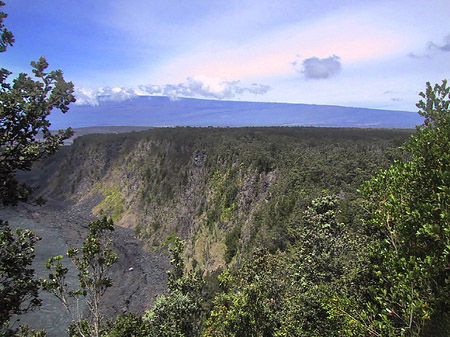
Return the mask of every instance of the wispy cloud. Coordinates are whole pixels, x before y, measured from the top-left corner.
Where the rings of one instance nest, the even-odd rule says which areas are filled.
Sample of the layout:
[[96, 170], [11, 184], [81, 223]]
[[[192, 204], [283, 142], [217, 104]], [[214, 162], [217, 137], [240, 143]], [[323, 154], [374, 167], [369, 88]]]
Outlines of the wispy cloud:
[[406, 55], [409, 57], [415, 59], [425, 59], [430, 58], [430, 56], [426, 54], [421, 55], [411, 52]]
[[423, 54], [419, 54], [412, 52], [410, 52], [407, 56], [414, 59], [430, 59], [433, 55], [434, 54], [442, 52], [447, 53], [445, 52], [450, 52], [450, 34], [449, 34], [442, 40], [444, 40], [443, 44], [439, 44], [432, 41], [428, 42], [427, 47], [426, 45], [426, 50]]
[[431, 50], [436, 50], [444, 52], [450, 52], [450, 34], [444, 38], [444, 44], [440, 45], [435, 43], [431, 41], [428, 44], [428, 49]]
[[[170, 56], [161, 60], [159, 66], [144, 76], [150, 76], [164, 83], [178, 82], [194, 74], [202, 74], [213, 77], [237, 78], [250, 81], [268, 81], [277, 77], [289, 78], [292, 73], [292, 56], [301, 50], [302, 58], [326, 58], [334, 54], [345, 60], [345, 67], [355, 64], [366, 64], [372, 62], [379, 62], [399, 55], [403, 56], [411, 50], [412, 43], [410, 38], [399, 28], [395, 29], [386, 25], [380, 25], [379, 21], [386, 13], [378, 7], [367, 9], [363, 5], [363, 9], [341, 9], [335, 12], [320, 15], [316, 20], [293, 20], [281, 25], [262, 30], [247, 36], [248, 31], [244, 30], [239, 34], [241, 38], [232, 40], [220, 39], [221, 34], [217, 34], [216, 38], [202, 43], [190, 43], [194, 47], [187, 49], [182, 53]], [[208, 27], [207, 32], [214, 31], [214, 26]], [[230, 27], [235, 27], [234, 23], [228, 22]]]
[[157, 85], [153, 84], [139, 85], [135, 88], [117, 88], [104, 87], [92, 89], [93, 88], [76, 88], [75, 95], [77, 99], [77, 104], [82, 105], [97, 105], [103, 101], [123, 101], [138, 96], [143, 96], [160, 95], [169, 97], [172, 100], [176, 100], [180, 97], [193, 97], [219, 99], [231, 99], [246, 93], [257, 95], [263, 95], [272, 89], [269, 85], [253, 83], [248, 86], [241, 86], [239, 81], [229, 81], [219, 78], [212, 78], [198, 75], [189, 78], [184, 82], [176, 84]]
[[[15, 72], [28, 71], [28, 61], [45, 53], [52, 65], [63, 69], [66, 77], [78, 85], [78, 104], [97, 104], [103, 100], [120, 100], [139, 95], [166, 95], [174, 99], [185, 96], [203, 98], [259, 100], [263, 101], [354, 105], [376, 107], [390, 106], [414, 110], [417, 94], [426, 81], [439, 82], [445, 69], [450, 69], [448, 15], [450, 11], [450, 0], [424, 1], [360, 1], [350, 0], [338, 1], [272, 0], [186, 1], [182, 2], [166, 1], [131, 0], [127, 2], [100, 0], [94, 2], [69, 0], [55, 7], [56, 0], [47, 0], [40, 6], [20, 6], [18, 2], [11, 1], [8, 22], [19, 31], [28, 32], [11, 51], [2, 56], [2, 65]], [[391, 97], [404, 97], [397, 94], [381, 95], [386, 87], [399, 90], [405, 98], [401, 104], [392, 104]], [[212, 81], [197, 79], [197, 74], [220, 79]], [[42, 22], [39, 35], [32, 29], [35, 22]], [[263, 96], [269, 87], [252, 82], [269, 84], [273, 89]], [[62, 28], [55, 31], [55, 23]], [[68, 45], [67, 40], [76, 41]]]
[[[323, 58], [313, 57], [305, 59], [302, 63], [301, 69], [296, 70], [303, 74], [307, 79], [326, 79], [339, 73], [342, 69], [341, 60], [339, 56], [333, 55], [327, 58]], [[294, 67], [298, 64], [295, 60], [293, 63]]]

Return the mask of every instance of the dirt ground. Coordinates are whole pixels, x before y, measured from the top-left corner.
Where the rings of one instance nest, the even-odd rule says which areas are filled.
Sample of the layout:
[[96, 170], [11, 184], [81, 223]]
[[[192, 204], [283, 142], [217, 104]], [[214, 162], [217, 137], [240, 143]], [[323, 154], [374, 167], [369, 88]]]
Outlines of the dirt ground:
[[[141, 242], [134, 238], [133, 230], [117, 227], [112, 236], [113, 240], [113, 249], [119, 256], [119, 260], [112, 270], [113, 287], [109, 289], [103, 298], [105, 316], [110, 317], [127, 312], [141, 313], [150, 308], [157, 295], [165, 292], [167, 280], [166, 271], [170, 268], [169, 257], [163, 253], [153, 253], [145, 251]], [[36, 256], [34, 266], [38, 278], [47, 276], [44, 266], [47, 259], [52, 256], [65, 254], [68, 247], [80, 247], [88, 229], [87, 224], [95, 218], [91, 215], [92, 204], [75, 205], [54, 201], [43, 206], [34, 206], [26, 204], [21, 204], [15, 207], [6, 207], [0, 208], [0, 219], [8, 221], [13, 228], [21, 227], [30, 229], [43, 239], [36, 244]], [[49, 336], [63, 336], [70, 319], [65, 313], [57, 299], [47, 294], [42, 294], [43, 305], [41, 309], [21, 317], [19, 324], [25, 323], [36, 329], [46, 328]], [[76, 271], [72, 270], [67, 280], [69, 284], [77, 284]]]

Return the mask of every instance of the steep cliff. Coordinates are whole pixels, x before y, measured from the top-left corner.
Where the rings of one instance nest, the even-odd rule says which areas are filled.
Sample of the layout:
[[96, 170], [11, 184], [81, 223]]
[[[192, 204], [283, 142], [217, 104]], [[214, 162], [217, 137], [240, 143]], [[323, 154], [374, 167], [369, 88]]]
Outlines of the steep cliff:
[[144, 241], [149, 249], [157, 250], [166, 247], [177, 234], [187, 239], [186, 260], [189, 268], [199, 268], [211, 272], [227, 264], [239, 262], [239, 257], [249, 252], [257, 245], [265, 245], [271, 250], [282, 249], [286, 241], [288, 224], [296, 219], [314, 197], [325, 194], [334, 194], [339, 196], [342, 217], [351, 218], [358, 205], [358, 195], [354, 192], [362, 182], [379, 169], [385, 167], [402, 154], [395, 149], [413, 131], [407, 130], [374, 130], [323, 128], [159, 128], [137, 133], [88, 135], [76, 139], [71, 146], [64, 147], [55, 157], [43, 163], [27, 178], [40, 183], [39, 193], [48, 199], [59, 198], [71, 199], [77, 203], [95, 200], [94, 214], [111, 216], [118, 225], [134, 229], [138, 238]]

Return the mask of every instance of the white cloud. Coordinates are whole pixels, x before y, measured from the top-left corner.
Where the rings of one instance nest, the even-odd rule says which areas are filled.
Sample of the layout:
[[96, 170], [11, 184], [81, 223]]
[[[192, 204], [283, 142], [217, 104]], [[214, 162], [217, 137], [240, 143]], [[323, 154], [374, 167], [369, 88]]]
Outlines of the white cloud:
[[[448, 16], [450, 5], [449, 0], [437, 0], [430, 2], [390, 1], [386, 0], [357, 2], [353, 1], [329, 2], [289, 1], [280, 3], [262, 0], [218, 2], [198, 2], [202, 6], [210, 5], [210, 11], [205, 12], [191, 8], [193, 4], [179, 6], [161, 1], [132, 0], [133, 6], [116, 2], [104, 11], [109, 14], [114, 8], [114, 18], [105, 15], [102, 24], [112, 25], [113, 31], [124, 32], [127, 41], [132, 40], [138, 46], [125, 54], [133, 55], [133, 60], [125, 66], [106, 70], [102, 76], [86, 76], [80, 83], [92, 87], [104, 85], [133, 86], [137, 95], [168, 95], [174, 99], [180, 96], [215, 98], [229, 98], [240, 95], [240, 87], [253, 88], [242, 83], [215, 83], [216, 87], [192, 74], [203, 74], [211, 78], [241, 79], [245, 83], [266, 83], [275, 88], [264, 96], [255, 96], [255, 100], [335, 104], [375, 106], [373, 91], [382, 93], [388, 85], [411, 96], [394, 106], [415, 110], [416, 91], [422, 90], [423, 83], [441, 78], [443, 69], [447, 69], [450, 61], [445, 50], [448, 41], [440, 39], [448, 34]], [[299, 82], [291, 62], [296, 52], [302, 52], [294, 68], [307, 78], [308, 72], [302, 73], [302, 61], [316, 57], [321, 61], [334, 54], [338, 55], [345, 70], [331, 80]], [[168, 85], [145, 86], [144, 92], [138, 84], [146, 83], [150, 77], [153, 83], [172, 83]], [[392, 104], [390, 96], [378, 98], [387, 104]], [[99, 82], [86, 82], [86, 78], [101, 78]], [[352, 84], [341, 88], [332, 87], [342, 83]], [[247, 100], [253, 100], [248, 93], [241, 96]], [[325, 71], [323, 77], [334, 73]], [[319, 68], [314, 67], [313, 78]], [[427, 41], [433, 41], [427, 50]], [[162, 7], [153, 8], [156, 3]]]
[[163, 86], [155, 85], [142, 85], [138, 88], [143, 92], [151, 95], [156, 94], [161, 94], [175, 100], [179, 97], [198, 97], [218, 99], [230, 99], [245, 93], [251, 93], [257, 95], [261, 95], [266, 93], [271, 89], [269, 85], [252, 83], [250, 86], [244, 87], [239, 85], [240, 81], [229, 81], [216, 77], [210, 77], [199, 75], [188, 77], [186, 81], [178, 84], [168, 84]]
[[323, 58], [313, 57], [303, 60], [302, 65], [300, 72], [308, 79], [326, 79], [339, 73], [342, 68], [341, 64], [340, 57], [334, 55], [327, 58]]
[[188, 77], [186, 81], [177, 84], [155, 85], [154, 84], [140, 85], [136, 88], [117, 88], [103, 87], [94, 89], [88, 88], [76, 88], [75, 93], [77, 100], [76, 104], [81, 105], [91, 105], [95, 106], [104, 101], [123, 101], [138, 96], [164, 95], [168, 97], [172, 100], [176, 100], [180, 97], [196, 97], [218, 99], [230, 99], [243, 94], [248, 93], [256, 95], [261, 95], [266, 93], [271, 89], [269, 85], [253, 83], [248, 86], [243, 86], [239, 85], [240, 81], [229, 81], [219, 78], [212, 78], [199, 75]]
[[75, 90], [76, 104], [81, 105], [90, 105], [94, 106], [98, 105], [102, 101], [122, 101], [136, 96], [137, 94], [135, 90], [131, 88], [117, 88], [119, 87], [112, 88], [108, 87], [94, 88], [83, 88], [77, 87]]

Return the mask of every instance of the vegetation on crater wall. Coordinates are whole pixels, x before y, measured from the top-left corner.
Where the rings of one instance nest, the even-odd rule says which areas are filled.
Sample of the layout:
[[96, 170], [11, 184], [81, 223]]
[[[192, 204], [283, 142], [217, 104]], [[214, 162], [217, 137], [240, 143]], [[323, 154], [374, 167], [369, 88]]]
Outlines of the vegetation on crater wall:
[[103, 201], [99, 204], [93, 209], [94, 214], [101, 216], [107, 216], [115, 222], [119, 221], [122, 214], [125, 210], [124, 207], [124, 203], [121, 197], [120, 192], [120, 185], [116, 185], [105, 189], [101, 189], [102, 193], [104, 197]]
[[[143, 208], [138, 229], [141, 236], [151, 241], [164, 236], [176, 245], [175, 232], [186, 239], [185, 270], [200, 271], [195, 276], [209, 281], [202, 284], [203, 292], [177, 293], [162, 299], [145, 320], [157, 321], [164, 331], [177, 331], [167, 335], [218, 336], [362, 336], [368, 333], [380, 336], [444, 336], [448, 325], [448, 250], [448, 151], [448, 100], [435, 92], [447, 92], [446, 83], [423, 94], [430, 100], [419, 105], [427, 121], [401, 150], [396, 149], [412, 132], [401, 130], [374, 130], [286, 128], [199, 129], [193, 128], [155, 129], [133, 137], [139, 146], [123, 147], [131, 152], [120, 152], [121, 158], [138, 158], [140, 170], [126, 173], [125, 185], [133, 182], [144, 191], [136, 201]], [[363, 182], [373, 176], [361, 195], [357, 190]], [[162, 192], [154, 187], [169, 184], [171, 193]], [[116, 163], [112, 162], [115, 172], [120, 172]], [[158, 241], [158, 248], [167, 243]], [[174, 316], [174, 307], [181, 316]], [[194, 307], [190, 296], [196, 299]]]
[[[286, 246], [286, 223], [295, 221], [312, 198], [320, 196], [324, 192], [338, 194], [347, 207], [346, 216], [352, 217], [351, 211], [358, 198], [355, 191], [364, 179], [403, 155], [394, 148], [412, 132], [407, 130], [371, 130], [320, 128], [285, 128], [275, 127], [226, 129], [204, 128], [166, 128], [128, 134], [86, 136], [75, 140], [73, 146], [51, 162], [59, 162], [61, 175], [53, 188], [50, 176], [48, 193], [60, 189], [60, 194], [86, 197], [86, 190], [103, 195], [103, 199], [94, 210], [114, 213], [115, 220], [119, 220], [122, 210], [136, 218], [136, 234], [154, 249], [162, 246], [162, 239], [175, 232], [187, 239], [186, 254], [188, 267], [195, 263], [209, 272], [232, 261], [238, 261], [240, 255], [249, 253], [254, 246], [265, 245], [273, 252]], [[70, 174], [70, 172], [92, 172], [96, 172], [96, 180], [89, 174]], [[114, 190], [106, 186], [121, 186]]]
[[[397, 337], [399, 329], [390, 330], [391, 316], [376, 295], [383, 287], [372, 290], [371, 285], [377, 284], [374, 265], [381, 270], [387, 266], [375, 257], [382, 233], [369, 225], [374, 194], [362, 195], [356, 190], [370, 176], [381, 177], [392, 162], [409, 163], [415, 155], [395, 148], [413, 132], [402, 130], [373, 130], [294, 128], [252, 128], [230, 129], [175, 128], [171, 129], [156, 129], [137, 134], [102, 137], [100, 150], [114, 155], [96, 165], [104, 168], [98, 182], [80, 179], [73, 192], [92, 184], [105, 194], [100, 208], [113, 210], [123, 205], [138, 218], [137, 233], [155, 248], [160, 249], [177, 243], [177, 234], [185, 238], [184, 270], [197, 276], [203, 291], [177, 292], [161, 299], [151, 313], [144, 319], [128, 316], [117, 320], [126, 327], [127, 320], [138, 322], [142, 329], [159, 329], [172, 335], [211, 336], [360, 336], [368, 332]], [[438, 318], [446, 319], [445, 298], [440, 303], [424, 320], [423, 331], [432, 331], [438, 337], [444, 328], [436, 332], [434, 324]], [[79, 140], [84, 145], [75, 149], [81, 152], [95, 141], [87, 137]], [[411, 328], [405, 336], [422, 336]], [[67, 154], [61, 160], [68, 168], [75, 162], [67, 163]], [[373, 318], [375, 314], [383, 318], [382, 323]], [[355, 317], [351, 309], [365, 316]], [[440, 154], [438, 164], [447, 158]], [[402, 294], [400, 281], [397, 294]], [[149, 321], [158, 323], [151, 328]], [[445, 145], [439, 148], [446, 153]], [[382, 183], [380, 193], [385, 190]]]

